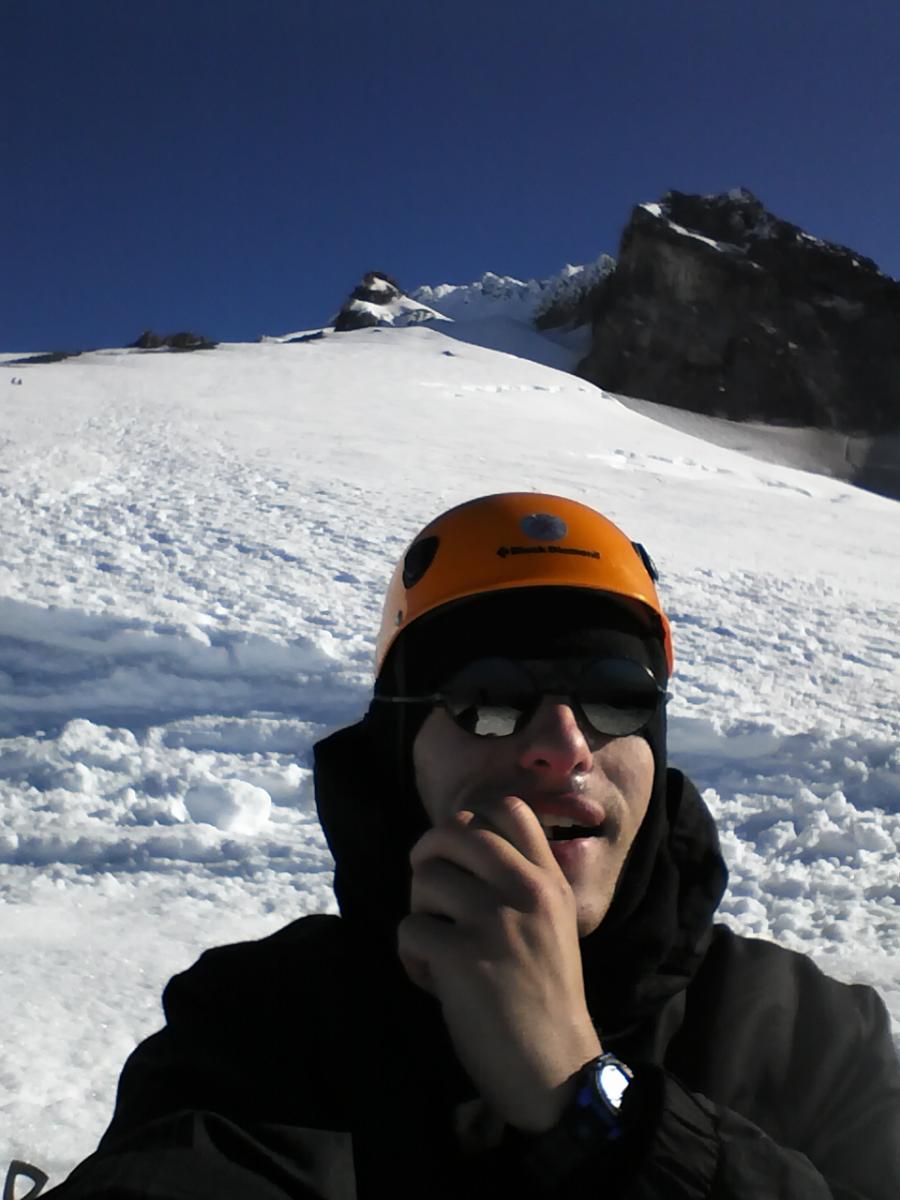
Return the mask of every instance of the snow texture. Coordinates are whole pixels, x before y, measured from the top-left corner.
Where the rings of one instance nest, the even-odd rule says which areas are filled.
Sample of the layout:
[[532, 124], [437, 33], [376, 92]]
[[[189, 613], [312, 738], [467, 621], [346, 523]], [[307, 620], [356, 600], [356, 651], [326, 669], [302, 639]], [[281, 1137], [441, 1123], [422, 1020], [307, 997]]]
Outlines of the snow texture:
[[[735, 928], [805, 951], [837, 977], [875, 984], [900, 1022], [900, 716], [897, 504], [837, 481], [766, 463], [659, 423], [537, 358], [560, 350], [507, 312], [484, 319], [485, 281], [463, 303], [457, 289], [435, 289], [429, 304], [470, 307], [471, 319], [441, 328], [368, 329], [291, 344], [225, 345], [201, 356], [105, 350], [53, 365], [0, 369], [0, 970], [0, 1165], [13, 1156], [39, 1163], [57, 1181], [94, 1147], [111, 1113], [118, 1070], [132, 1046], [161, 1025], [160, 994], [166, 980], [212, 945], [261, 936], [304, 913], [334, 910], [329, 853], [315, 818], [311, 778], [312, 743], [365, 711], [382, 594], [394, 563], [413, 534], [438, 511], [475, 495], [505, 489], [546, 490], [595, 504], [648, 547], [661, 571], [662, 596], [673, 621], [677, 663], [670, 706], [672, 760], [690, 771], [719, 822], [732, 877], [722, 917]], [[510, 307], [532, 302], [504, 284]]]

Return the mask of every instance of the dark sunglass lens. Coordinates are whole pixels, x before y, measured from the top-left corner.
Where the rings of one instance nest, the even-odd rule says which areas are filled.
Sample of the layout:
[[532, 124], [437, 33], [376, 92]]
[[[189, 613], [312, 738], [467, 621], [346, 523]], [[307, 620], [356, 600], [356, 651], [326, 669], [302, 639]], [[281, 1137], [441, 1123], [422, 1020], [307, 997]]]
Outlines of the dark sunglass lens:
[[660, 690], [650, 670], [638, 663], [624, 660], [600, 660], [589, 667], [579, 683], [578, 701], [587, 719], [598, 732], [611, 736], [626, 736], [642, 729], [652, 718], [660, 701]]
[[535, 701], [534, 685], [522, 667], [508, 659], [482, 659], [469, 664], [454, 676], [441, 691], [448, 713], [460, 727], [478, 736], [493, 737], [507, 736], [514, 732], [524, 713], [533, 708]]

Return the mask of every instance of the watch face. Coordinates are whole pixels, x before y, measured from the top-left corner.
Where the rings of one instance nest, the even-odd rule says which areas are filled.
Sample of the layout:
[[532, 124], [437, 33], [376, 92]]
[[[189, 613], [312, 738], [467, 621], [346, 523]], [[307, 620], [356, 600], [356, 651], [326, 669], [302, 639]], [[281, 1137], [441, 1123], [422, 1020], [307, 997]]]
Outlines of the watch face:
[[607, 1062], [601, 1065], [597, 1078], [597, 1083], [608, 1103], [617, 1112], [621, 1106], [625, 1093], [631, 1078], [619, 1064]]

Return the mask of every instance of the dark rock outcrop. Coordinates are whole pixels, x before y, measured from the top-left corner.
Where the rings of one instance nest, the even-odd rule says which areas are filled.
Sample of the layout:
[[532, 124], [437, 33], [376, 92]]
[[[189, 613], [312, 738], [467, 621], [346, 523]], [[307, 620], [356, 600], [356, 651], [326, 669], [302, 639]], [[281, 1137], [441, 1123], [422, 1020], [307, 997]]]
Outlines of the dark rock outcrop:
[[325, 332], [320, 330], [308, 334], [298, 335], [298, 336], [286, 339], [286, 344], [303, 344], [321, 340], [325, 337]]
[[214, 349], [218, 343], [190, 331], [184, 331], [162, 336], [151, 330], [145, 330], [130, 348], [149, 350], [167, 348], [178, 351], [188, 351]]
[[164, 338], [151, 330], [145, 330], [135, 342], [131, 344], [131, 348], [142, 349], [155, 349], [162, 348], [166, 343]]
[[4, 365], [10, 366], [19, 365], [42, 365], [58, 363], [80, 355], [82, 351], [65, 351], [59, 350], [46, 353], [27, 356], [7, 361]]
[[168, 335], [165, 340], [166, 345], [171, 349], [178, 351], [188, 351], [214, 349], [218, 343], [202, 336], [189, 331], [185, 331]]
[[338, 313], [334, 321], [334, 332], [344, 332], [378, 326], [380, 322], [376, 314], [361, 308], [355, 308], [345, 305]]
[[361, 283], [352, 292], [334, 319], [333, 324], [335, 332], [344, 332], [361, 329], [395, 326], [400, 327], [444, 320], [443, 316], [427, 305], [407, 294], [392, 277], [383, 272], [370, 271], [365, 274]]
[[615, 261], [609, 255], [601, 255], [595, 262], [579, 270], [566, 268], [546, 285], [546, 294], [535, 315], [534, 325], [538, 330], [561, 329], [573, 329], [590, 323], [598, 301], [602, 295], [610, 275], [615, 269]]
[[900, 284], [880, 272], [873, 262], [844, 247], [822, 241], [771, 215], [751, 193], [742, 190], [708, 198], [670, 191], [658, 205], [636, 206], [622, 238], [617, 267], [592, 293], [592, 346], [577, 372], [605, 389], [715, 416], [826, 428], [857, 435], [884, 435], [900, 430]]
[[405, 294], [397, 281], [391, 276], [384, 272], [371, 271], [364, 274], [362, 281], [353, 291], [350, 298], [377, 304], [385, 305]]
[[365, 273], [361, 283], [355, 287], [335, 318], [334, 327], [336, 333], [377, 326], [381, 323], [377, 314], [368, 310], [364, 305], [372, 305], [386, 307], [392, 304], [405, 294], [396, 281], [384, 272], [370, 271]]

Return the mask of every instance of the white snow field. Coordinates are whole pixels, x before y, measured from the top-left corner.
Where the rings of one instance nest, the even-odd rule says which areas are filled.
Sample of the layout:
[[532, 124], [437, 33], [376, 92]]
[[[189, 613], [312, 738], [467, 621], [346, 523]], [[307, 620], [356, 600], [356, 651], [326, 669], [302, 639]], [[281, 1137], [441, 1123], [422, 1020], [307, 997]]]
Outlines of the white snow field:
[[897, 504], [827, 478], [759, 461], [653, 421], [562, 370], [482, 346], [493, 338], [417, 326], [329, 335], [300, 344], [227, 345], [194, 354], [104, 350], [54, 365], [0, 367], [0, 1169], [14, 1156], [39, 1164], [57, 1182], [94, 1147], [110, 1116], [119, 1068], [134, 1044], [160, 1026], [163, 984], [211, 945], [261, 936], [304, 913], [333, 909], [331, 864], [314, 812], [310, 766], [314, 740], [365, 711], [382, 590], [403, 546], [427, 519], [456, 502], [499, 489], [547, 490], [597, 505], [647, 546], [660, 568], [662, 596], [673, 619], [677, 661], [671, 705], [671, 760], [690, 771], [719, 821], [732, 877], [722, 918], [739, 929], [806, 951], [835, 976], [878, 986], [900, 1031], [900, 678], [900, 543]]

